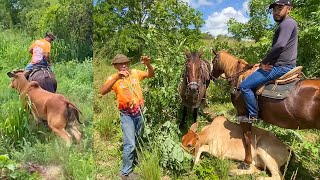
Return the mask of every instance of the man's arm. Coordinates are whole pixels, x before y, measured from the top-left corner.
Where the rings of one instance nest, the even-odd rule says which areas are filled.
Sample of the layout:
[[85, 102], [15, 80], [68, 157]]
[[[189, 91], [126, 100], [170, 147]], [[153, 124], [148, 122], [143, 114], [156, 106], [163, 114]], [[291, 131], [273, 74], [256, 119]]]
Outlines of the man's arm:
[[120, 77], [116, 76], [112, 78], [100, 88], [100, 94], [103, 95], [104, 95], [110, 92], [113, 86], [119, 78]]
[[100, 94], [103, 95], [104, 95], [110, 92], [113, 86], [116, 82], [122, 78], [125, 78], [129, 76], [129, 72], [127, 71], [119, 71], [116, 76], [108, 78], [107, 83], [104, 84], [100, 89]]
[[277, 57], [282, 53], [283, 49], [287, 44], [289, 40], [294, 28], [294, 24], [293, 23], [289, 21], [284, 21], [286, 22], [281, 23], [279, 27], [279, 34], [278, 38], [274, 44], [272, 48], [261, 62], [263, 64], [271, 64], [276, 63], [273, 61], [276, 61], [276, 57]]
[[143, 78], [150, 78], [155, 76], [154, 69], [152, 65], [150, 63], [151, 58], [147, 56], [142, 56], [141, 59], [142, 63], [146, 65], [147, 69], [147, 72], [142, 75]]

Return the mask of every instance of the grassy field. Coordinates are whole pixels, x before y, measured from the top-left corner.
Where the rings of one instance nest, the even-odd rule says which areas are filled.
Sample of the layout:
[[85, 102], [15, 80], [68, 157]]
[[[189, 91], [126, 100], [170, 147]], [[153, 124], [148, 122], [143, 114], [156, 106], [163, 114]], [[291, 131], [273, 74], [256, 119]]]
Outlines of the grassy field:
[[[1, 62], [0, 87], [2, 91], [0, 97], [1, 107], [0, 124], [0, 143], [1, 167], [2, 171], [0, 179], [9, 177], [15, 179], [41, 179], [47, 172], [58, 179], [94, 179], [94, 162], [92, 150], [93, 138], [93, 128], [92, 124], [93, 108], [92, 102], [93, 98], [92, 81], [93, 83], [93, 70], [91, 57], [79, 64], [76, 59], [53, 64], [58, 84], [58, 88], [57, 92], [65, 95], [68, 99], [76, 104], [83, 113], [80, 119], [84, 124], [79, 126], [83, 136], [83, 142], [79, 145], [74, 144], [70, 147], [66, 147], [64, 143], [44, 125], [40, 124], [36, 124], [33, 118], [28, 111], [23, 108], [17, 92], [9, 87], [10, 81], [6, 73], [14, 69], [22, 69], [30, 60], [28, 48], [32, 41], [25, 33], [15, 30], [0, 31], [0, 56]], [[53, 46], [59, 54], [61, 47], [60, 40], [53, 43]], [[68, 52], [67, 49], [63, 52]]]
[[[98, 91], [108, 76], [116, 72], [114, 68], [105, 60], [95, 59], [94, 68], [94, 90], [95, 94], [94, 103], [94, 153], [97, 170], [97, 179], [117, 179], [120, 171], [122, 151], [122, 138], [119, 114], [114, 93], [114, 91], [102, 97], [98, 95]], [[159, 153], [159, 140], [154, 142], [145, 144], [140, 150], [139, 162], [135, 171], [139, 173], [142, 179], [238, 179], [256, 179], [259, 175], [233, 176], [229, 176], [229, 169], [233, 166], [237, 165], [238, 162], [227, 160], [222, 160], [204, 154], [200, 164], [196, 167], [192, 167], [192, 160], [188, 154], [183, 154], [181, 164], [182, 169], [178, 171], [167, 168], [162, 164], [164, 156]], [[297, 171], [296, 179], [315, 179], [319, 177], [320, 160], [319, 153], [319, 143], [320, 145], [319, 131], [313, 130], [304, 130], [297, 131], [287, 130], [260, 122], [257, 126], [264, 129], [269, 130], [276, 134], [280, 139], [292, 148], [296, 156], [295, 160], [290, 162], [285, 174], [285, 179], [291, 179], [295, 171]], [[211, 83], [208, 92], [208, 99], [209, 107], [204, 111], [209, 112], [214, 116], [223, 115], [232, 121], [235, 121], [235, 116], [236, 112], [230, 101], [228, 85], [222, 80], [218, 80], [216, 83]], [[207, 115], [201, 114], [198, 119], [203, 125], [209, 123], [211, 120]], [[178, 131], [172, 133], [178, 134], [179, 138], [175, 143], [178, 144], [183, 134]], [[171, 122], [175, 122], [180, 117], [172, 117]], [[160, 132], [146, 132], [150, 135], [155, 134]], [[173, 152], [168, 152], [169, 156], [175, 156]], [[266, 172], [262, 172], [261, 176], [267, 176]], [[140, 68], [139, 64], [133, 66]], [[156, 173], [149, 173], [153, 170]], [[158, 165], [153, 164], [156, 162]]]

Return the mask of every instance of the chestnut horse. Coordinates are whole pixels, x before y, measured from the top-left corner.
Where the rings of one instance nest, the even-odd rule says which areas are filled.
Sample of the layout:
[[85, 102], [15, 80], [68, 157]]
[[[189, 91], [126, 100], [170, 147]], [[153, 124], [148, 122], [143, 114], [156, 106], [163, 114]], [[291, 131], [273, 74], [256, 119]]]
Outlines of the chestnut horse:
[[187, 113], [187, 108], [191, 108], [193, 111], [193, 118], [194, 122], [196, 122], [198, 110], [199, 105], [200, 106], [201, 102], [205, 103], [206, 93], [207, 88], [210, 82], [210, 74], [211, 70], [210, 63], [204, 60], [200, 60], [203, 53], [202, 49], [198, 52], [191, 52], [185, 49], [185, 54], [187, 59], [187, 63], [186, 65], [182, 83], [179, 90], [182, 101], [183, 107], [183, 113], [182, 120], [180, 123], [180, 129], [183, 129]]
[[[260, 95], [258, 97], [259, 117], [266, 122], [283, 128], [294, 129], [320, 129], [320, 79], [304, 79], [297, 82], [288, 95], [288, 97], [282, 100], [271, 99]], [[216, 56], [212, 62], [213, 66], [211, 76], [213, 80], [224, 73], [227, 80], [232, 89], [231, 98], [233, 104], [237, 111], [237, 116], [243, 116], [248, 115], [244, 100], [238, 88], [242, 80], [252, 73], [257, 68], [250, 65], [245, 61], [229, 54], [225, 51], [220, 51], [217, 53], [213, 52]], [[251, 164], [252, 160], [251, 150], [250, 146], [251, 142], [251, 132], [252, 124], [248, 123], [240, 123], [244, 133], [244, 143], [246, 156], [243, 164]]]

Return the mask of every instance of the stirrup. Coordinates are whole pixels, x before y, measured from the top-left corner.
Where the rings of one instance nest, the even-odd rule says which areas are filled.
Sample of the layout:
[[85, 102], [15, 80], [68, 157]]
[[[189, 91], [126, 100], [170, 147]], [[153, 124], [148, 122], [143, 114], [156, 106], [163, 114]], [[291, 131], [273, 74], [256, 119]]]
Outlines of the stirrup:
[[256, 117], [254, 117], [248, 116], [250, 117], [244, 116], [238, 116], [238, 119], [237, 117], [238, 122], [251, 123], [251, 124], [254, 123], [258, 122], [260, 120]]

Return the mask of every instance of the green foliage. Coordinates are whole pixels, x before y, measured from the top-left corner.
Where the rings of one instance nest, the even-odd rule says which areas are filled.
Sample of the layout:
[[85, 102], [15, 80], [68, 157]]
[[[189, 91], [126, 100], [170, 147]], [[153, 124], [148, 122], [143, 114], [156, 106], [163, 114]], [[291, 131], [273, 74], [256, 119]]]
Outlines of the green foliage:
[[218, 180], [219, 178], [220, 177], [216, 174], [216, 170], [215, 168], [211, 163], [211, 161], [205, 160], [203, 161], [198, 165], [197, 166], [195, 171], [196, 171], [197, 178], [207, 180]]
[[[111, 58], [117, 53], [122, 53], [132, 57], [138, 57], [152, 48], [148, 47], [155, 41], [162, 41], [163, 34], [170, 42], [176, 40], [181, 40], [177, 35], [188, 39], [185, 41], [192, 41], [200, 35], [200, 31], [199, 29], [203, 22], [198, 11], [196, 11], [185, 4], [175, 0], [161, 1], [157, 0], [139, 1], [127, 1], [99, 1], [94, 9], [95, 13], [93, 18], [95, 27], [94, 31], [95, 49], [99, 49], [99, 54]], [[151, 43], [149, 40], [150, 36], [154, 39]], [[188, 26], [194, 26], [194, 29], [189, 29]], [[160, 36], [153, 36], [156, 34]]]
[[25, 110], [21, 102], [17, 97], [16, 99], [12, 99], [11, 103], [6, 103], [1, 106], [1, 110], [2, 112], [0, 116], [0, 133], [2, 137], [0, 138], [5, 141], [7, 145], [16, 145], [21, 141], [29, 137], [30, 137], [31, 133], [28, 127], [29, 119], [29, 110], [27, 109]]
[[272, 27], [272, 25], [269, 18], [268, 17], [268, 13], [267, 9], [271, 1], [272, 0], [250, 0], [248, 4], [250, 10], [249, 14], [250, 18], [248, 22], [244, 23], [237, 22], [235, 19], [230, 19], [228, 23], [228, 28], [229, 32], [231, 32], [237, 40], [240, 40], [244, 38], [249, 38], [258, 41], [262, 38], [265, 37], [269, 37], [271, 34], [269, 30], [268, 30], [271, 25]]
[[83, 61], [88, 57], [92, 57], [92, 37], [93, 27], [92, 18], [93, 10], [92, 1], [88, 0], [85, 1], [75, 0], [66, 1], [62, 0], [47, 1], [33, 0], [0, 0], [0, 7], [5, 7], [3, 13], [1, 10], [0, 17], [5, 17], [0, 19], [0, 27], [5, 29], [14, 27], [21, 29], [27, 33], [26, 37], [31, 36], [33, 40], [44, 37], [45, 33], [52, 30], [58, 38], [53, 44], [52, 49], [52, 55], [53, 61], [57, 62], [63, 60], [68, 60], [75, 59], [79, 61]]
[[18, 165], [16, 162], [9, 158], [8, 154], [3, 154], [5, 155], [0, 155], [0, 179], [25, 179], [34, 180], [39, 179], [39, 176], [37, 174], [31, 175], [33, 176], [28, 175], [28, 174], [26, 171], [18, 169]]
[[[19, 166], [21, 170], [26, 169], [22, 165], [31, 162], [48, 165], [53, 164], [61, 166], [63, 170], [63, 177], [70, 179], [93, 179], [95, 173], [92, 153], [93, 133], [92, 125], [93, 107], [92, 103], [93, 97], [92, 87], [93, 75], [92, 59], [89, 57], [82, 60], [80, 64], [80, 59], [64, 59], [69, 62], [53, 63], [56, 76], [58, 83], [58, 92], [64, 94], [68, 99], [77, 105], [84, 115], [79, 117], [84, 124], [79, 128], [83, 136], [82, 144], [77, 146], [65, 147], [64, 142], [56, 143], [62, 140], [56, 135], [46, 126], [37, 125], [29, 110], [24, 108], [16, 90], [12, 90], [9, 86], [10, 78], [5, 74], [14, 69], [22, 69], [30, 60], [30, 56], [28, 48], [32, 41], [30, 37], [26, 32], [19, 29], [7, 29], [0, 32], [0, 56], [1, 60], [0, 87], [3, 91], [0, 95], [0, 143], [1, 147], [0, 150], [1, 154], [9, 154], [14, 162], [19, 162]], [[15, 169], [13, 173], [18, 173], [17, 179], [36, 179], [37, 175], [26, 172], [24, 174]], [[62, 54], [68, 53], [67, 44], [66, 47], [60, 46], [59, 50]], [[67, 55], [62, 55], [65, 57], [71, 57]], [[56, 1], [51, 1], [51, 3], [56, 3]], [[59, 44], [60, 39], [56, 45]]]

